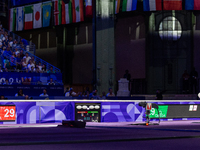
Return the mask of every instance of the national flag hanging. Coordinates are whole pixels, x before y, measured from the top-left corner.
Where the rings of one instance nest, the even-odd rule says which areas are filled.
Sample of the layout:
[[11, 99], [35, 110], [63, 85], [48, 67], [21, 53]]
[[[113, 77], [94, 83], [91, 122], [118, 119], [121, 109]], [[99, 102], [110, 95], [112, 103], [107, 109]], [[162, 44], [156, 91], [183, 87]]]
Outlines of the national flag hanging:
[[162, 0], [143, 0], [143, 10], [146, 11], [157, 11], [162, 10]]
[[51, 1], [47, 1], [49, 2], [44, 2], [43, 5], [43, 18], [42, 16], [43, 20], [43, 27], [48, 27], [50, 25], [51, 13], [51, 9], [52, 5]]
[[137, 4], [137, 0], [123, 0], [122, 5], [122, 9], [123, 13], [125, 11], [131, 11], [136, 10]]
[[72, 8], [73, 16], [73, 20], [74, 24], [76, 22], [84, 21], [83, 8], [83, 1], [81, 0], [72, 0]]
[[10, 31], [14, 31], [15, 24], [16, 12], [15, 14], [16, 9], [15, 8], [11, 8], [9, 11], [9, 29]]
[[67, 24], [72, 23], [72, 4], [70, 0], [63, 0], [62, 3], [62, 24]]
[[56, 25], [60, 25], [61, 23], [61, 14], [62, 16], [61, 11], [62, 0], [54, 0], [54, 24]]
[[182, 0], [163, 0], [163, 10], [182, 10]]
[[185, 0], [185, 9], [188, 10], [200, 10], [200, 0]]
[[34, 17], [33, 28], [41, 28], [42, 26], [42, 6], [41, 8], [42, 4], [43, 3], [38, 3], [33, 5], [34, 7], [33, 6], [34, 10], [33, 8], [34, 12]]
[[86, 0], [85, 3], [86, 8], [85, 9], [85, 16], [87, 17], [91, 17], [91, 19], [93, 15], [92, 4], [92, 0]]
[[119, 13], [120, 5], [121, 0], [115, 0], [115, 14]]
[[23, 27], [24, 21], [24, 14], [23, 7], [17, 7], [16, 10], [16, 31], [22, 31], [24, 26]]
[[34, 28], [33, 27], [33, 8], [32, 10], [33, 6], [31, 4], [30, 6], [26, 6], [24, 7], [25, 13], [24, 11], [25, 15], [25, 20], [24, 29], [26, 30]]

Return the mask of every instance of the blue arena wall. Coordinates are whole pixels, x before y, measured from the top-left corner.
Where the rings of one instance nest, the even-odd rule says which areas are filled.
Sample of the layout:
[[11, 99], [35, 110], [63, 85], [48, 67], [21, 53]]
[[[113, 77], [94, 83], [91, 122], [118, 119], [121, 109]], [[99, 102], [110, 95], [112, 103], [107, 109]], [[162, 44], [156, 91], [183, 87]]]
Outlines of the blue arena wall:
[[[61, 100], [63, 101], [55, 100], [25, 100], [11, 100], [5, 101], [7, 100], [1, 100], [0, 105], [16, 105], [16, 120], [13, 122], [0, 122], [0, 124], [24, 124], [47, 123], [60, 123], [64, 120], [75, 120], [75, 107], [77, 103], [82, 103], [83, 106], [87, 104], [91, 105], [95, 105], [96, 103], [100, 103], [100, 122], [131, 122], [144, 121], [145, 109], [139, 106], [140, 100], [132, 101], [134, 100], [96, 100], [98, 101], [90, 100]], [[200, 102], [196, 101], [174, 101], [170, 102], [164, 101], [149, 101], [151, 102], [164, 105], [184, 106], [189, 105], [187, 106], [194, 105], [200, 105]], [[162, 119], [162, 121], [183, 120], [200, 120], [200, 114], [199, 117], [193, 118], [187, 118], [183, 117], [166, 119]], [[87, 111], [93, 111], [94, 109], [87, 107]], [[194, 113], [193, 111], [189, 113]]]

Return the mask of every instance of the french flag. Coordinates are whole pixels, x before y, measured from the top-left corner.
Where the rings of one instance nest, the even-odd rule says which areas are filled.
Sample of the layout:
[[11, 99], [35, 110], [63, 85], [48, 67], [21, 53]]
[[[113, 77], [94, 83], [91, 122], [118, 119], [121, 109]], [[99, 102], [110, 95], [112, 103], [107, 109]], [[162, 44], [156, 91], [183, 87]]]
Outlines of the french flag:
[[146, 11], [157, 11], [162, 10], [162, 0], [143, 0], [143, 10]]
[[200, 10], [200, 0], [185, 0], [185, 10]]

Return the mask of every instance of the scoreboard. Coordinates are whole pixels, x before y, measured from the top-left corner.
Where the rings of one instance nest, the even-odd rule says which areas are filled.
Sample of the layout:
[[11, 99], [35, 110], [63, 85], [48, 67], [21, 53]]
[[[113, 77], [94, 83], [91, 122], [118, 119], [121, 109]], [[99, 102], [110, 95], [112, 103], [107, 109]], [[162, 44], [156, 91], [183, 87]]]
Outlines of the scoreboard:
[[162, 104], [158, 105], [159, 115], [157, 109], [153, 108], [151, 109], [150, 114], [150, 118], [154, 119], [155, 118], [159, 118], [160, 115], [160, 118], [164, 118], [168, 119], [175, 118], [200, 118], [200, 105], [198, 104], [172, 104], [164, 105], [166, 104], [160, 105]]
[[11, 121], [15, 121], [16, 119], [16, 106], [14, 105], [0, 105], [0, 122]]
[[75, 103], [75, 120], [78, 121], [93, 122], [100, 122], [101, 118], [100, 119], [101, 114], [100, 116], [101, 112], [101, 107], [100, 103]]

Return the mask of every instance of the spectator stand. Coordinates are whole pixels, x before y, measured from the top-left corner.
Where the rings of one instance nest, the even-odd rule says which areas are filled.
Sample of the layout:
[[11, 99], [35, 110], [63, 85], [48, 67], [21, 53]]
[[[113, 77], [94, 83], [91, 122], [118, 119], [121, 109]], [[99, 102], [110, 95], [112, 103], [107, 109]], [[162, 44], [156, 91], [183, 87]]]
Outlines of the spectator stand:
[[[17, 46], [18, 50], [23, 50], [24, 55], [26, 53], [28, 53], [30, 57], [34, 57], [36, 63], [37, 65], [40, 61], [41, 63], [41, 64], [46, 66], [47, 70], [49, 70], [51, 66], [52, 68], [53, 66], [53, 70], [56, 72], [60, 72], [62, 71], [58, 68], [45, 61], [40, 58], [36, 56], [35, 55], [35, 44], [33, 44], [33, 43], [26, 40], [12, 32], [9, 31], [5, 29], [3, 30], [5, 31], [9, 34], [8, 35], [12, 37], [12, 39], [15, 39], [19, 41], [17, 42], [21, 41], [21, 43], [24, 43], [22, 45], [18, 44]], [[7, 56], [10, 61], [10, 59], [11, 55], [8, 54]], [[1, 60], [2, 64], [3, 66], [3, 60], [1, 56], [2, 62]], [[11, 63], [11, 65], [17, 65], [12, 63]], [[13, 46], [12, 48], [14, 48]]]

